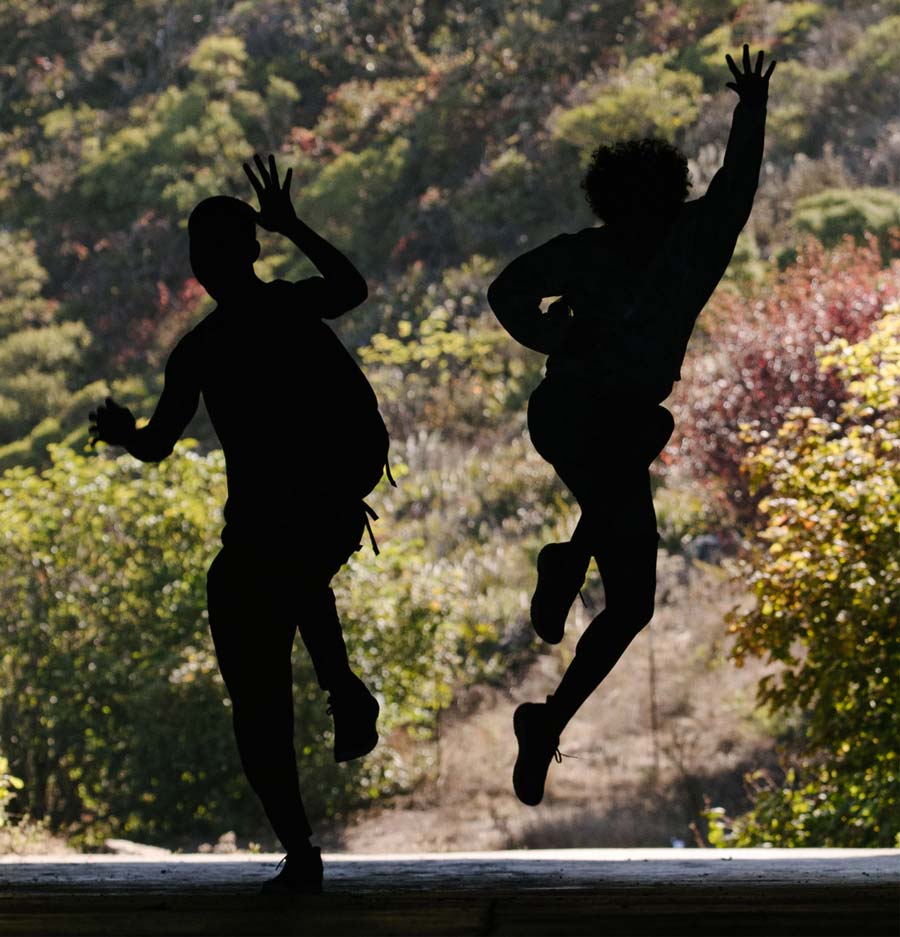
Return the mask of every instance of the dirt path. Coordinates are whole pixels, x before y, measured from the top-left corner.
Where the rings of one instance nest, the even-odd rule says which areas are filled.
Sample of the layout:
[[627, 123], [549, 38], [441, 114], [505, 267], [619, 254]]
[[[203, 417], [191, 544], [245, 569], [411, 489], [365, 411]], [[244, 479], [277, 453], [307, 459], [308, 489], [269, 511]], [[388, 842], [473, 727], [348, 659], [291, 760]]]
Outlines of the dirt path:
[[[640, 634], [597, 694], [589, 701], [561, 739], [561, 750], [572, 757], [551, 766], [545, 800], [537, 809], [521, 806], [511, 791], [511, 771], [516, 752], [511, 726], [512, 711], [521, 701], [542, 699], [553, 687], [590, 617], [579, 605], [572, 611], [565, 643], [540, 655], [518, 684], [506, 690], [477, 687], [462, 695], [443, 721], [435, 749], [433, 777], [413, 795], [394, 799], [389, 805], [356, 814], [325, 838], [325, 843], [360, 852], [586, 847], [669, 846], [680, 840], [691, 847], [702, 842], [704, 798], [732, 813], [746, 808], [742, 779], [744, 772], [773, 763], [771, 734], [753, 708], [754, 689], [763, 668], [758, 664], [738, 669], [723, 657], [728, 640], [723, 615], [741, 599], [720, 568], [688, 564], [683, 558], [661, 555], [657, 613], [651, 626]], [[589, 604], [602, 608], [602, 593], [589, 592]]]

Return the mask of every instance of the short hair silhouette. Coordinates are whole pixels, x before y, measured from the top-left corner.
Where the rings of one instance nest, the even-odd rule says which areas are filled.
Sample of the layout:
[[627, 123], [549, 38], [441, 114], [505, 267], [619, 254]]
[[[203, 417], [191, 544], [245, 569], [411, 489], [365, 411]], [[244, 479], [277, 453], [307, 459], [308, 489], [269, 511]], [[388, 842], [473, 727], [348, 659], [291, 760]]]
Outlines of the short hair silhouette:
[[203, 200], [191, 212], [188, 222], [188, 230], [191, 240], [203, 243], [213, 242], [232, 243], [236, 240], [247, 242], [256, 241], [256, 228], [255, 213], [249, 204], [239, 199], [228, 196], [213, 196]]
[[637, 206], [641, 215], [647, 211], [656, 214], [667, 215], [685, 200], [691, 187], [687, 158], [675, 147], [662, 139], [646, 138], [617, 142], [611, 145], [602, 145], [593, 152], [588, 170], [581, 184], [585, 197], [593, 212], [600, 220], [610, 223], [633, 214]]
[[236, 277], [243, 277], [259, 257], [260, 245], [256, 237], [256, 214], [249, 204], [230, 196], [214, 196], [201, 201], [192, 212], [188, 221], [191, 266], [196, 278], [214, 298], [221, 301], [233, 286]]

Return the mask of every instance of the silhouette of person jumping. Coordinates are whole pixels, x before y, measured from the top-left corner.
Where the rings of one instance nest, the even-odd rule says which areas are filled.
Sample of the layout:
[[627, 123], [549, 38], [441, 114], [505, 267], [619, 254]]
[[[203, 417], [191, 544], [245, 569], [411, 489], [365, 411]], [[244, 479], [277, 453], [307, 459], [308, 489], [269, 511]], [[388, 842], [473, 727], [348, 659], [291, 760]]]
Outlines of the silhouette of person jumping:
[[[545, 378], [529, 398], [528, 425], [533, 444], [575, 496], [582, 514], [570, 541], [545, 545], [537, 559], [538, 582], [531, 603], [531, 621], [538, 636], [552, 644], [562, 640], [567, 614], [584, 581], [591, 556], [595, 558], [604, 585], [605, 608], [588, 626], [557, 689], [542, 703], [523, 703], [513, 714], [518, 753], [513, 774], [514, 791], [524, 804], [540, 804], [551, 760], [562, 760], [557, 746], [563, 729], [611, 670], [637, 633], [650, 622], [654, 609], [658, 537], [648, 469], [675, 429], [671, 414], [661, 405], [677, 380], [694, 323], [729, 264], [738, 235], [749, 217], [761, 167], [768, 88], [774, 60], [763, 74], [763, 51], [751, 67], [749, 47], [743, 46], [743, 70], [726, 56], [734, 80], [726, 85], [739, 95], [723, 163], [701, 199], [685, 202], [690, 185], [686, 158], [673, 147], [658, 140], [635, 140], [597, 148], [583, 184], [588, 202], [604, 226], [557, 236], [511, 262], [490, 286], [487, 299], [501, 323], [517, 341], [548, 356]], [[542, 315], [541, 300], [558, 297]]]
[[[368, 284], [348, 259], [296, 216], [290, 196], [291, 169], [280, 183], [275, 158], [269, 155], [268, 168], [255, 156], [256, 171], [243, 164], [261, 205], [258, 212], [238, 199], [218, 195], [200, 202], [189, 217], [190, 260], [195, 275], [218, 306], [179, 341], [166, 364], [164, 389], [148, 426], [136, 430], [133, 414], [110, 399], [91, 414], [91, 440], [120, 445], [141, 461], [156, 462], [168, 456], [195, 412], [201, 393], [225, 454], [228, 490], [222, 548], [208, 572], [208, 614], [219, 666], [231, 699], [236, 740], [245, 772], [288, 856], [279, 874], [264, 886], [264, 891], [320, 891], [323, 873], [320, 851], [310, 844], [311, 829], [301, 799], [293, 738], [292, 647], [297, 629], [311, 657], [320, 687], [326, 691], [334, 725], [334, 758], [340, 763], [365, 755], [376, 746], [379, 704], [350, 667], [330, 580], [361, 543], [369, 519], [363, 498], [377, 485], [386, 466], [389, 440], [374, 392], [358, 366], [323, 319], [333, 319], [365, 302]], [[290, 238], [322, 274], [296, 282], [260, 280], [253, 269], [260, 252], [255, 225]]]

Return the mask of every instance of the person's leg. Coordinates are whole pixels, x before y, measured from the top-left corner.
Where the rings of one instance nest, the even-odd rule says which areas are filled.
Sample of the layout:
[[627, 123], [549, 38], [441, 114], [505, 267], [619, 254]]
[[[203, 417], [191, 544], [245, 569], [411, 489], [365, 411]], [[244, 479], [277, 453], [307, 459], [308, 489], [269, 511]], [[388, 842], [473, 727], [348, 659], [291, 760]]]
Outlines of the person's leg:
[[301, 798], [293, 736], [294, 726], [291, 655], [295, 626], [274, 600], [273, 574], [256, 559], [245, 557], [232, 548], [225, 548], [215, 560], [208, 574], [208, 606], [210, 626], [220, 669], [231, 700], [234, 730], [241, 761], [248, 781], [261, 802], [274, 831], [289, 854], [308, 850], [311, 831]]
[[[537, 635], [546, 642], [556, 644], [562, 640], [569, 610], [584, 582], [591, 556], [590, 550], [574, 536], [570, 541], [548, 543], [541, 549], [537, 558], [537, 582], [530, 604], [531, 623]], [[528, 406], [528, 427], [532, 442], [540, 455], [553, 465], [561, 452], [571, 457], [582, 444], [581, 424], [583, 403], [563, 384], [545, 379], [532, 394]]]
[[[603, 612], [594, 619], [578, 643], [575, 656], [555, 693], [544, 704], [524, 703], [514, 714], [514, 730], [520, 747], [512, 779], [516, 794], [525, 804], [536, 805], [542, 800], [547, 769], [555, 754], [563, 728], [612, 669], [634, 637], [652, 619], [658, 537], [647, 465], [665, 444], [672, 430], [671, 416], [661, 407], [656, 412], [646, 414], [648, 422], [629, 438], [609, 427], [597, 435], [596, 457], [591, 461], [573, 447], [571, 459], [560, 445], [555, 468], [578, 501], [583, 515], [576, 531], [578, 545], [596, 557], [604, 584], [606, 604]], [[603, 443], [610, 449], [609, 439], [617, 443], [614, 460], [603, 455]]]
[[327, 494], [310, 510], [306, 520], [305, 549], [303, 556], [292, 570], [290, 577], [302, 598], [298, 603], [300, 611], [298, 629], [311, 659], [320, 688], [330, 692], [358, 679], [350, 666], [342, 628], [330, 582], [355, 551], [360, 550], [365, 530], [365, 516], [362, 501], [346, 500], [334, 494]]
[[[548, 768], [558, 748], [560, 735], [569, 721], [615, 665], [633, 638], [651, 620], [653, 609], [657, 539], [647, 469], [636, 465], [637, 472], [643, 475], [646, 490], [641, 498], [633, 478], [600, 476], [605, 486], [598, 486], [598, 475], [589, 471], [569, 468], [563, 477], [579, 499], [584, 517], [583, 534], [592, 545], [603, 580], [606, 600], [604, 611], [593, 620], [579, 640], [574, 657], [555, 692], [543, 703], [523, 703], [514, 713], [514, 729], [519, 748], [513, 775], [513, 785], [519, 800], [533, 806], [541, 802]], [[650, 540], [637, 534], [648, 530], [647, 504], [649, 504]], [[627, 517], [632, 521], [627, 529], [622, 523]]]
[[584, 516], [583, 537], [590, 543], [604, 584], [605, 606], [584, 631], [576, 647], [576, 652], [557, 689], [548, 700], [548, 711], [552, 716], [558, 735], [614, 667], [633, 639], [653, 619], [658, 539], [648, 473], [644, 468], [640, 482], [623, 483], [615, 489], [616, 510], [596, 511], [588, 508]]
[[326, 516], [313, 517], [308, 529], [312, 548], [297, 579], [299, 593], [298, 602], [301, 612], [298, 629], [312, 661], [320, 687], [329, 693], [329, 710], [334, 719], [334, 757], [337, 762], [349, 761], [369, 753], [379, 741], [376, 726], [380, 706], [363, 682], [351, 669], [333, 591], [328, 584], [340, 568], [359, 547], [365, 527], [362, 502], [354, 502], [329, 510]]
[[302, 599], [298, 599], [301, 609], [301, 616], [298, 627], [299, 632], [312, 662], [320, 689], [331, 691], [354, 677], [349, 661], [341, 625], [336, 606], [334, 592], [330, 587], [318, 585], [303, 592]]

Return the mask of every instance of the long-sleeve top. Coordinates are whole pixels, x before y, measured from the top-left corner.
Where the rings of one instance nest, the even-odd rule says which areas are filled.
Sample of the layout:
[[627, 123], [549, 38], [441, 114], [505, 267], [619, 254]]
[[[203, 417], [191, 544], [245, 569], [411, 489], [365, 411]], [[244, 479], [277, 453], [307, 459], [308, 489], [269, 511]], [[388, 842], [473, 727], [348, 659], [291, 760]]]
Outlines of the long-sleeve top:
[[[629, 391], [663, 400], [671, 391], [673, 382], [678, 379], [693, 325], [728, 266], [740, 232], [748, 219], [758, 182], [763, 150], [766, 107], [737, 103], [723, 163], [703, 197], [682, 204], [659, 236], [649, 230], [645, 246], [638, 252], [617, 243], [614, 227], [586, 228], [574, 234], [561, 234], [512, 261], [489, 287], [488, 300], [499, 321], [513, 337], [526, 346], [548, 355], [547, 374], [569, 374], [604, 392]], [[572, 313], [571, 317], [541, 313], [541, 300], [562, 296]]]

